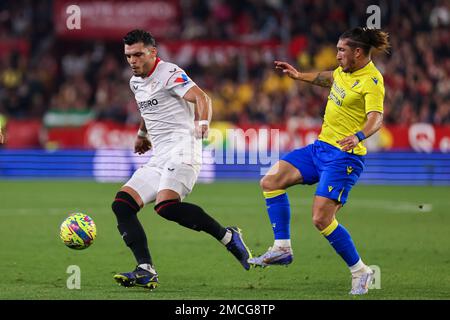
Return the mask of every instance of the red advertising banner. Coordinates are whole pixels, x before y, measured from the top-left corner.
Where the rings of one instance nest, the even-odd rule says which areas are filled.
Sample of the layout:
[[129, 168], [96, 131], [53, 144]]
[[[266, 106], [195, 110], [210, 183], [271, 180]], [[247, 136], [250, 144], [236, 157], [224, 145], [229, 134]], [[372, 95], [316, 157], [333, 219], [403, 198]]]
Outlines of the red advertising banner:
[[138, 128], [137, 126], [130, 126], [120, 125], [113, 122], [93, 122], [84, 127], [84, 146], [97, 149], [106, 148], [117, 148], [121, 149], [126, 148], [132, 148], [134, 145]]
[[425, 152], [440, 151], [446, 153], [450, 152], [450, 126], [435, 126], [425, 123], [417, 123], [409, 126], [388, 126], [381, 131], [380, 141], [384, 141], [381, 145], [384, 149], [391, 150], [389, 149], [411, 150], [411, 149], [418, 152]]
[[87, 148], [91, 149], [114, 148], [114, 149], [133, 148], [138, 128], [137, 126], [128, 126], [112, 122], [91, 122], [86, 125], [81, 127], [59, 128], [52, 128], [47, 130], [47, 145], [56, 148]]
[[[87, 148], [91, 149], [114, 148], [133, 148], [138, 126], [120, 124], [112, 122], [101, 122], [95, 121], [81, 127], [70, 127], [45, 129], [39, 120], [25, 121], [17, 121], [9, 120], [6, 130], [7, 138], [5, 145], [8, 148], [30, 148], [43, 147], [67, 149], [72, 148]], [[212, 126], [211, 131], [216, 141], [218, 137], [223, 140], [217, 145], [242, 148], [249, 150], [255, 150], [259, 148], [270, 148], [275, 147], [282, 151], [286, 151], [301, 147], [313, 142], [320, 132], [320, 128], [288, 130], [285, 125], [275, 126], [249, 125], [237, 126], [227, 123], [219, 123]], [[397, 150], [402, 151], [431, 152], [435, 151], [446, 153], [450, 152], [450, 126], [435, 126], [424, 123], [418, 123], [408, 126], [385, 126], [373, 136], [366, 140], [365, 144], [369, 151]]]
[[16, 54], [18, 53], [25, 56], [28, 56], [30, 47], [30, 43], [27, 41], [23, 39], [2, 39], [2, 41], [0, 41], [0, 58], [7, 55], [12, 54]]
[[55, 0], [53, 8], [54, 14], [54, 23], [57, 36], [65, 38], [106, 39], [122, 39], [125, 34], [131, 30], [139, 28], [149, 30], [156, 37], [163, 37], [169, 34], [175, 34], [179, 32], [179, 27], [177, 21], [179, 14], [179, 5], [177, 0], [158, 0], [146, 1], [140, 0], [128, 1], [112, 0], [114, 1], [99, 0], [95, 1], [81, 0], [76, 1], [68, 0]]
[[5, 147], [9, 149], [32, 148], [40, 148], [41, 144], [42, 122], [39, 120], [17, 120], [11, 119], [7, 122], [4, 134], [5, 134], [6, 138], [4, 144]]
[[[364, 142], [369, 152], [374, 151], [393, 150], [404, 151], [429, 152], [438, 151], [446, 153], [450, 151], [450, 126], [435, 126], [425, 123], [417, 123], [407, 126], [384, 126], [379, 131]], [[249, 125], [239, 127], [245, 131], [253, 129], [278, 129], [277, 142], [281, 151], [286, 151], [301, 147], [311, 143], [316, 140], [320, 132], [320, 128], [304, 129], [299, 128], [294, 130], [289, 130], [285, 125], [268, 127], [266, 126], [256, 126]], [[247, 135], [250, 146], [252, 143], [252, 135]], [[274, 135], [272, 132], [272, 144]], [[263, 133], [264, 137], [267, 134]]]

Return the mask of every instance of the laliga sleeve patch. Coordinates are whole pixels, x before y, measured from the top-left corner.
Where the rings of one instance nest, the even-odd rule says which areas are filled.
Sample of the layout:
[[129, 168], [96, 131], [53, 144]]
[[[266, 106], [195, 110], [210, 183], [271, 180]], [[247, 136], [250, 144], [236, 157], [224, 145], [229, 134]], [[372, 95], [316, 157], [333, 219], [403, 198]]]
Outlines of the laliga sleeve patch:
[[180, 97], [183, 97], [186, 92], [195, 85], [195, 84], [183, 70], [178, 70], [178, 71], [171, 75], [167, 81], [166, 85], [166, 89], [170, 90]]
[[182, 73], [181, 75], [177, 76], [174, 82], [175, 83], [182, 83], [184, 86], [189, 80], [189, 79], [186, 74]]

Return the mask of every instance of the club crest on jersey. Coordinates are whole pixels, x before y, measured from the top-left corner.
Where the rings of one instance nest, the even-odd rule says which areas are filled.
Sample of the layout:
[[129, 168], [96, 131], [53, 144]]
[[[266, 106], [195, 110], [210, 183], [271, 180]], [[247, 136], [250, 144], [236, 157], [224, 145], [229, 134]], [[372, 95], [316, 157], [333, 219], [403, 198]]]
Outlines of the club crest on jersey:
[[350, 175], [352, 173], [353, 169], [353, 167], [349, 166], [347, 166], [347, 175]]
[[152, 90], [155, 90], [156, 88], [160, 83], [159, 81], [152, 81], [150, 85]]
[[177, 83], [183, 83], [184, 86], [189, 80], [186, 74], [182, 73], [184, 74], [182, 74], [176, 78], [174, 82]]

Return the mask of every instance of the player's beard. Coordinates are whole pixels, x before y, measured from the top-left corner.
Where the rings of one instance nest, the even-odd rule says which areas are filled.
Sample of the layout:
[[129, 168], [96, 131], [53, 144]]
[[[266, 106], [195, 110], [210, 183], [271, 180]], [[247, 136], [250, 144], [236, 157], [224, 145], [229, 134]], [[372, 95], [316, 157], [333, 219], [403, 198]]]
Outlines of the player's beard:
[[343, 68], [343, 72], [348, 73], [352, 73], [354, 71], [356, 62], [354, 58], [349, 58], [348, 62], [347, 67]]
[[135, 70], [140, 73], [135, 73], [135, 76], [141, 77], [143, 78], [147, 76], [149, 74], [150, 70], [150, 63], [146, 63], [140, 68], [139, 69], [141, 70]]
[[134, 76], [141, 76], [141, 73], [143, 73], [139, 71], [143, 68], [136, 67], [136, 68], [131, 67], [133, 68], [131, 68]]

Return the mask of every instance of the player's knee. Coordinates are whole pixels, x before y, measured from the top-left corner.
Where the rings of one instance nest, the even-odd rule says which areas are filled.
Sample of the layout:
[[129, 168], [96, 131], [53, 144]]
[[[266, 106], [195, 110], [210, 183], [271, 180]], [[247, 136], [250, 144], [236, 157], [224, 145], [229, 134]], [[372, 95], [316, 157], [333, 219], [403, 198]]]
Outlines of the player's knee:
[[119, 220], [122, 216], [126, 216], [132, 214], [136, 214], [140, 209], [140, 207], [130, 194], [126, 193], [128, 192], [119, 191], [116, 195], [116, 196], [111, 205], [112, 210]]
[[324, 229], [329, 226], [334, 218], [329, 216], [326, 212], [319, 207], [313, 208], [313, 212], [312, 221], [315, 227], [320, 231]]
[[265, 176], [262, 178], [261, 178], [259, 183], [261, 188], [261, 189], [265, 190], [266, 189], [266, 185], [267, 183], [265, 177]]
[[329, 220], [324, 207], [323, 206], [319, 206], [315, 204], [313, 208], [313, 214], [312, 218], [314, 226], [318, 229], [321, 230], [325, 229], [328, 226], [327, 221]]
[[169, 200], [165, 200], [158, 203], [154, 208], [155, 211], [162, 217], [168, 220], [172, 221], [176, 221], [176, 215], [181, 213], [177, 211], [177, 204], [179, 204], [181, 200], [177, 199], [173, 199]]
[[263, 191], [271, 191], [279, 189], [278, 185], [277, 180], [274, 176], [269, 175], [265, 175], [260, 181], [260, 187], [261, 187]]
[[324, 229], [328, 226], [327, 223], [327, 219], [322, 216], [313, 216], [312, 220], [315, 227], [320, 231]]

